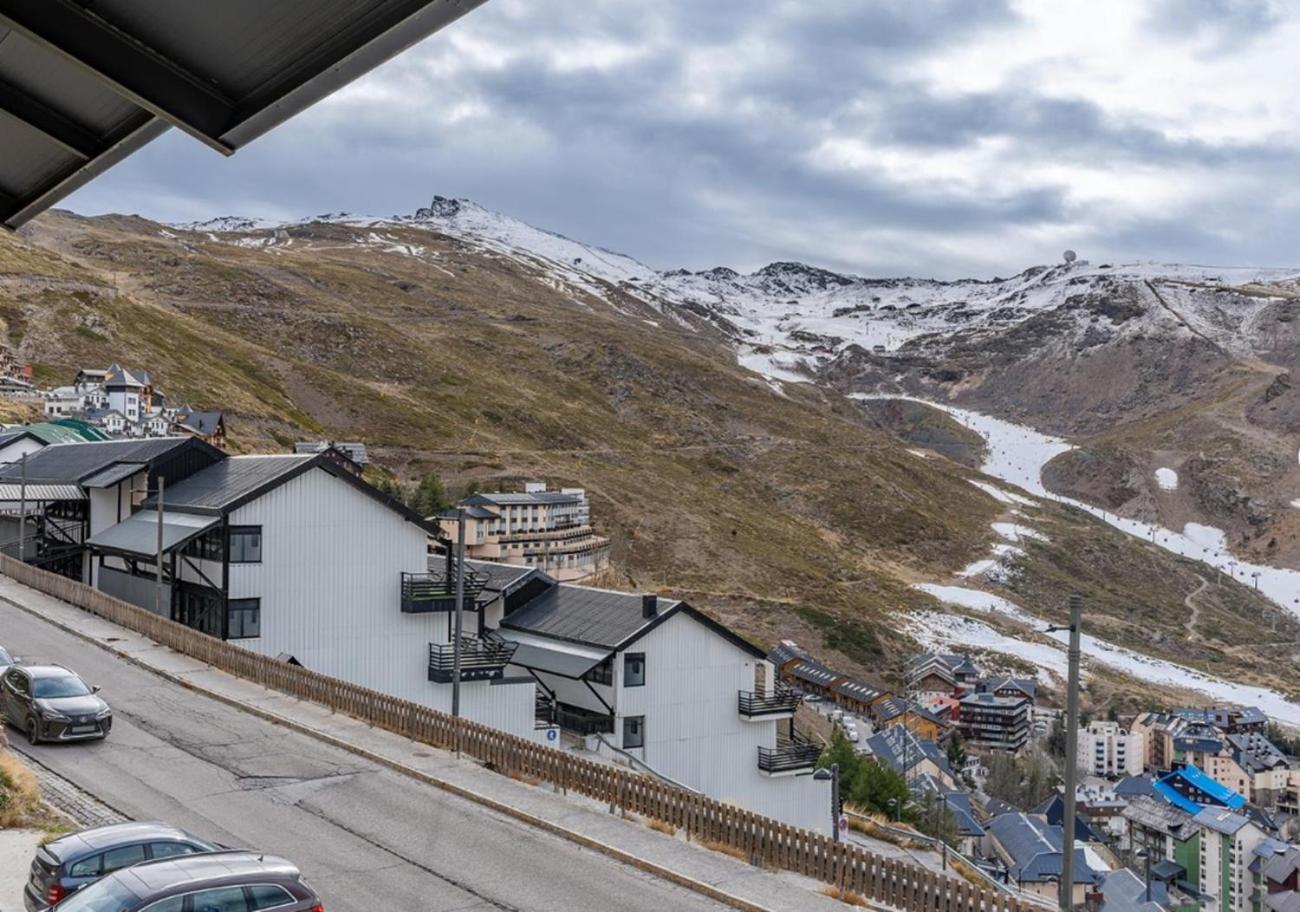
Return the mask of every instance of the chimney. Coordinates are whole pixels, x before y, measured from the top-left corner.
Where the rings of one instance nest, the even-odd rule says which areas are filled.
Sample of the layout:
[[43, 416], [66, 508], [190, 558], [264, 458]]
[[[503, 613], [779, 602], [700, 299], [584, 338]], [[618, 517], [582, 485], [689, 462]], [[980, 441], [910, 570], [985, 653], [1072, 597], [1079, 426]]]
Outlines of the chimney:
[[642, 608], [643, 618], [647, 619], [656, 617], [658, 612], [658, 599], [656, 594], [644, 594], [642, 598]]

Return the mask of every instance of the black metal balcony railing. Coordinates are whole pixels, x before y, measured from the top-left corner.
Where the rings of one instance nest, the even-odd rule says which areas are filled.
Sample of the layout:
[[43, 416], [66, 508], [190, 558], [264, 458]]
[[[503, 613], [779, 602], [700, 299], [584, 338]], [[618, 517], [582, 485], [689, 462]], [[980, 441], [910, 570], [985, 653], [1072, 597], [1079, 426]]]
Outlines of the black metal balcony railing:
[[[500, 678], [513, 656], [518, 644], [503, 641], [478, 639], [473, 637], [461, 637], [460, 680], [465, 681], [490, 680]], [[448, 684], [453, 681], [455, 666], [454, 648], [452, 644], [430, 644], [429, 681]]]
[[814, 769], [823, 749], [816, 744], [797, 742], [771, 749], [762, 747], [758, 748], [758, 766], [761, 771], [768, 773], [791, 772]]
[[[401, 573], [401, 612], [406, 613], [421, 613], [454, 611], [456, 607], [456, 573], [444, 573], [433, 571], [426, 573]], [[464, 596], [464, 606], [466, 610], [476, 610], [477, 598], [488, 582], [488, 575], [468, 569], [465, 575]]]
[[752, 718], [793, 713], [800, 702], [800, 696], [791, 689], [781, 687], [770, 693], [764, 693], [741, 691], [738, 695], [738, 711], [741, 716]]

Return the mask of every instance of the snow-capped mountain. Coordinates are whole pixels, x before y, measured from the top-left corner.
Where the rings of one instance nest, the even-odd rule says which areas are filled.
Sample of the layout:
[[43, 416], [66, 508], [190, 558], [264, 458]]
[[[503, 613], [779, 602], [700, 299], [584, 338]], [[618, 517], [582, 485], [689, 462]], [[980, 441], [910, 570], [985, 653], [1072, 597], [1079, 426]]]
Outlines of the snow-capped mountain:
[[292, 242], [292, 229], [310, 223], [334, 223], [359, 229], [352, 242], [403, 255], [428, 256], [426, 249], [408, 239], [411, 229], [433, 231], [540, 270], [552, 281], [617, 308], [626, 299], [639, 301], [684, 324], [684, 315], [703, 317], [734, 338], [741, 363], [777, 380], [806, 380], [847, 353], [875, 355], [882, 361], [897, 355], [921, 355], [940, 360], [952, 346], [1004, 333], [1051, 312], [1061, 317], [1051, 334], [1051, 343], [1065, 351], [1093, 347], [1119, 336], [1135, 336], [1157, 331], [1199, 336], [1232, 353], [1247, 356], [1259, 346], [1269, 308], [1300, 291], [1300, 270], [1221, 268], [1156, 263], [1092, 264], [1085, 261], [1031, 268], [1009, 278], [945, 281], [917, 278], [863, 278], [793, 262], [776, 262], [746, 276], [724, 266], [699, 272], [654, 270], [635, 258], [547, 231], [465, 200], [438, 196], [411, 215], [377, 218], [338, 213], [282, 224], [232, 217], [174, 226], [231, 243], [271, 247]]

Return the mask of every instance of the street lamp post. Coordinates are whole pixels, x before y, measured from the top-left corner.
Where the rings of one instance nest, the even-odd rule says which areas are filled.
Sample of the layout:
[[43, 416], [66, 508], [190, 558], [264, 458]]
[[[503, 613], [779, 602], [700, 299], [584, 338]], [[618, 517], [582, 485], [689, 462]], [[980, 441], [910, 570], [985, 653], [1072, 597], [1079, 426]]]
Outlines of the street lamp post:
[[1144, 860], [1145, 903], [1150, 903], [1152, 898], [1151, 869], [1151, 852], [1145, 848], [1139, 851], [1138, 856]]
[[1070, 912], [1073, 904], [1075, 821], [1077, 778], [1077, 745], [1079, 706], [1079, 692], [1082, 595], [1073, 592], [1069, 599], [1069, 625], [1049, 627], [1049, 631], [1069, 630], [1068, 663], [1068, 699], [1067, 706], [1063, 816], [1062, 868], [1059, 895], [1059, 905], [1063, 912]]

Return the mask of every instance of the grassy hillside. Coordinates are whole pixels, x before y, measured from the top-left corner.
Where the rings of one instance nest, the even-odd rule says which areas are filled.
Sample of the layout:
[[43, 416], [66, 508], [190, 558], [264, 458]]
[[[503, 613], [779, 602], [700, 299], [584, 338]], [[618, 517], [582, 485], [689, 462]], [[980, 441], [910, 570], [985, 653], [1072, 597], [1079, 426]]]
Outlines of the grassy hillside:
[[[1004, 508], [965, 481], [972, 469], [939, 456], [918, 459], [890, 435], [898, 423], [873, 420], [838, 394], [800, 383], [777, 390], [738, 366], [721, 338], [610, 291], [609, 301], [556, 284], [513, 260], [468, 250], [452, 239], [412, 229], [385, 232], [422, 249], [422, 256], [352, 243], [365, 229], [322, 223], [289, 228], [289, 241], [269, 248], [243, 247], [125, 217], [90, 219], [55, 213], [38, 220], [20, 238], [0, 236], [0, 317], [6, 342], [48, 382], [66, 382], [79, 366], [115, 361], [148, 367], [173, 400], [226, 409], [233, 446], [242, 451], [278, 450], [304, 435], [365, 440], [379, 463], [405, 479], [436, 471], [454, 492], [473, 481], [491, 485], [537, 478], [589, 488], [596, 524], [612, 538], [618, 585], [679, 593], [762, 643], [790, 636], [874, 678], [895, 681], [910, 645], [898, 630], [894, 612], [932, 603], [909, 584], [948, 576], [989, 549], [990, 525]], [[1098, 610], [1131, 627], [1118, 633], [1170, 658], [1182, 657], [1176, 638], [1196, 576], [1163, 552], [1146, 553], [1095, 522], [1061, 516], [1052, 540], [1060, 552], [1027, 561], [1026, 608], [1051, 612], [1072, 586], [1099, 593]], [[1259, 627], [1260, 601], [1242, 590], [1226, 600], [1222, 626], [1248, 638]], [[961, 435], [908, 415], [916, 446], [946, 444], [960, 458]], [[1236, 658], [1217, 640], [1205, 646], [1252, 674], [1257, 663]], [[1108, 556], [1104, 567], [1087, 560], [1094, 548]]]

